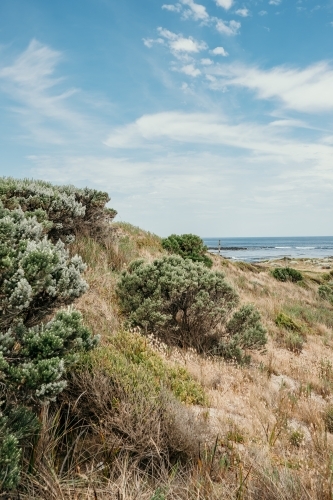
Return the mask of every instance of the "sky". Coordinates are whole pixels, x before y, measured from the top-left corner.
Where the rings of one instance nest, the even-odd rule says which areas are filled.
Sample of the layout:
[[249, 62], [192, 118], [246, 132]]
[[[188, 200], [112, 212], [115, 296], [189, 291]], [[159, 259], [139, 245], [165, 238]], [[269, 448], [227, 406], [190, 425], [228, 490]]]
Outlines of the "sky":
[[28, 0], [0, 0], [0, 175], [43, 179], [58, 184], [73, 184], [107, 191], [111, 197], [110, 205], [119, 212], [116, 220], [129, 222], [165, 237], [172, 233], [193, 233], [206, 237], [333, 235], [333, 0], [181, 0], [174, 2], [159, 0]]

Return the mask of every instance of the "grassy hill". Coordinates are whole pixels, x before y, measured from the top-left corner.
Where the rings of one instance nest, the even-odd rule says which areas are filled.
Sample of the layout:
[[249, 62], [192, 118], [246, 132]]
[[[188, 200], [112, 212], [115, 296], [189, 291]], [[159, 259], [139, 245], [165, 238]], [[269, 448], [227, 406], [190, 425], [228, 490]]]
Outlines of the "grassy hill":
[[[57, 469], [55, 479], [64, 497], [77, 491], [78, 498], [114, 498], [181, 499], [243, 499], [331, 499], [333, 436], [330, 432], [333, 419], [332, 393], [333, 389], [332, 339], [333, 331], [333, 307], [318, 296], [318, 284], [326, 282], [328, 272], [320, 261], [296, 261], [292, 266], [302, 271], [304, 278], [301, 284], [278, 282], [271, 274], [272, 267], [285, 266], [286, 261], [251, 265], [214, 257], [214, 268], [222, 270], [238, 292], [243, 302], [255, 304], [260, 311], [269, 336], [266, 352], [253, 355], [250, 366], [242, 366], [164, 345], [156, 339], [142, 337], [139, 331], [125, 332], [113, 290], [119, 273], [132, 259], [140, 257], [149, 260], [162, 255], [163, 251], [158, 237], [127, 224], [114, 223], [112, 237], [105, 247], [88, 237], [78, 237], [73, 248], [88, 265], [86, 276], [90, 290], [76, 302], [91, 330], [102, 335], [102, 344], [87, 362], [90, 367], [73, 376], [72, 384], [62, 399], [69, 406], [74, 396], [86, 391], [81, 398], [84, 407], [76, 418], [85, 425], [94, 426], [94, 436], [87, 430], [88, 441], [96, 456], [81, 467], [77, 464], [84, 451], [76, 452], [71, 468]], [[166, 457], [173, 466], [169, 470], [161, 458]], [[92, 406], [95, 419], [84, 414]], [[114, 412], [109, 410], [115, 398]], [[105, 370], [111, 378], [106, 383]]]
[[[38, 439], [28, 445], [33, 452], [22, 456], [25, 460], [19, 491], [9, 492], [5, 498], [38, 499], [87, 499], [208, 500], [212, 499], [255, 500], [331, 500], [333, 472], [333, 304], [319, 296], [318, 289], [332, 280], [333, 259], [266, 262], [254, 265], [213, 256], [213, 269], [222, 271], [239, 296], [242, 304], [254, 304], [259, 311], [268, 336], [268, 342], [264, 351], [251, 353], [251, 362], [242, 364], [164, 343], [153, 335], [145, 335], [143, 329], [130, 327], [120, 309], [115, 289], [121, 274], [135, 258], [150, 262], [165, 255], [160, 237], [126, 223], [104, 222], [103, 231], [90, 231], [90, 220], [87, 216], [76, 231], [71, 211], [65, 236], [75, 231], [75, 242], [71, 239], [68, 247], [71, 256], [79, 254], [87, 265], [84, 276], [90, 288], [74, 302], [94, 337], [99, 334], [100, 342], [97, 348], [81, 354], [79, 361], [67, 374], [67, 387], [54, 401], [41, 407], [38, 415], [41, 430]], [[272, 269], [290, 267], [301, 271], [301, 282], [279, 281], [272, 274]], [[94, 201], [97, 193], [79, 191], [79, 195], [88, 197], [98, 221], [106, 199]], [[72, 189], [62, 195], [73, 199]], [[67, 197], [61, 206], [68, 206]]]

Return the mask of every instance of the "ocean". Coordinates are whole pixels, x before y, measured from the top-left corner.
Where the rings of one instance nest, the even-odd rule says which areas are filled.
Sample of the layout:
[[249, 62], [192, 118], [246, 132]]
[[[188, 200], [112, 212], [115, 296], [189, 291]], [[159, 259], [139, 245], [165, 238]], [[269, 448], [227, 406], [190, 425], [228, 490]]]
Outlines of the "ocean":
[[333, 257], [333, 236], [328, 236], [324, 237], [262, 237], [240, 238], [207, 237], [202, 239], [211, 253], [218, 253], [219, 239], [221, 247], [221, 255], [234, 260], [252, 262], [256, 262], [273, 259], [280, 259], [284, 257], [295, 258], [316, 258]]

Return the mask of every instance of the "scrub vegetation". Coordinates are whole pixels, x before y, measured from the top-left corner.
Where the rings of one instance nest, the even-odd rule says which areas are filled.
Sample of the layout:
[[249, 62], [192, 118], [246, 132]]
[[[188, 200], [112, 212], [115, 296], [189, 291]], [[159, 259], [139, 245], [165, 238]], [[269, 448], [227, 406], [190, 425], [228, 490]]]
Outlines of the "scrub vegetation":
[[[0, 488], [5, 498], [38, 499], [66, 499], [229, 500], [332, 500], [333, 412], [333, 304], [325, 287], [331, 288], [333, 258], [324, 265], [319, 261], [284, 261], [251, 265], [209, 255], [212, 266], [166, 247], [161, 238], [126, 223], [111, 222], [116, 211], [104, 208], [109, 198], [105, 193], [71, 187], [56, 187], [43, 182], [2, 178], [0, 182], [1, 279], [0, 288]], [[298, 283], [290, 279], [280, 281], [272, 274], [291, 267], [303, 277]]]

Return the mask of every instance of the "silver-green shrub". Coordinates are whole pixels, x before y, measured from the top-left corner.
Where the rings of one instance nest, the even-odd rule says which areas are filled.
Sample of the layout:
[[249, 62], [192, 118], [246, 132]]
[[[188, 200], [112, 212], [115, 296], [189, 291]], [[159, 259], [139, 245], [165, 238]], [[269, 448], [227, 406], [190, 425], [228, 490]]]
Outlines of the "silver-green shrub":
[[55, 245], [44, 235], [43, 226], [33, 217], [28, 217], [20, 208], [13, 210], [5, 209], [0, 201], [0, 331], [3, 332], [12, 326], [21, 322], [31, 326], [57, 307], [71, 303], [76, 298], [82, 295], [87, 290], [87, 285], [81, 275], [85, 269], [85, 265], [79, 256], [70, 257], [68, 251], [60, 240]]
[[141, 327], [144, 331], [155, 334], [166, 342], [186, 347], [190, 346], [202, 351], [210, 351], [225, 355], [228, 347], [235, 352], [235, 344], [241, 353], [245, 349], [260, 349], [266, 342], [265, 332], [260, 323], [259, 314], [251, 307], [243, 307], [229, 320], [232, 313], [239, 301], [237, 294], [225, 280], [223, 273], [209, 270], [202, 264], [173, 255], [156, 260], [149, 264], [139, 260], [132, 263], [127, 271], [123, 272], [117, 287], [117, 292], [122, 310], [127, 316], [130, 324]]
[[66, 385], [65, 373], [75, 362], [80, 351], [88, 350], [96, 344], [87, 328], [83, 326], [80, 313], [72, 309], [62, 310], [44, 324], [40, 321], [57, 309], [71, 303], [85, 292], [87, 285], [82, 276], [85, 266], [80, 256], [71, 257], [61, 239], [55, 244], [45, 236], [45, 228], [35, 217], [23, 211], [20, 207], [10, 210], [0, 202], [0, 397], [0, 491], [13, 488], [18, 484], [20, 471], [22, 452], [22, 440], [35, 431], [38, 423], [35, 415], [40, 405], [56, 398]]
[[322, 285], [319, 286], [318, 290], [319, 296], [323, 299], [329, 301], [332, 305], [333, 303], [333, 281], [326, 284]]
[[66, 242], [72, 241], [77, 230], [85, 230], [93, 235], [97, 235], [104, 230], [116, 215], [117, 211], [104, 207], [110, 199], [106, 192], [86, 188], [80, 189], [73, 186], [56, 186], [43, 181], [26, 179], [22, 180], [5, 177], [0, 177], [0, 198], [5, 208], [12, 210], [21, 208], [27, 217], [36, 217], [51, 240], [55, 242], [61, 239]]

